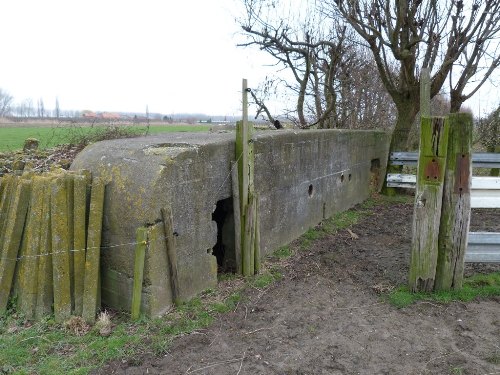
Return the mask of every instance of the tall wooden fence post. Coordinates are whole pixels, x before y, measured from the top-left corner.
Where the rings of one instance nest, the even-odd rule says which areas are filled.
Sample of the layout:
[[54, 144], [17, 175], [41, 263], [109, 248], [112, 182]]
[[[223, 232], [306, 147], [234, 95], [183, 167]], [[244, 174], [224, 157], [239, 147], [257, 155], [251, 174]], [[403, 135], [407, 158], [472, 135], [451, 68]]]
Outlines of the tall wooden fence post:
[[443, 196], [443, 203], [441, 213], [439, 241], [438, 245], [439, 250], [435, 284], [435, 290], [441, 290], [460, 289], [462, 286], [464, 266], [464, 259], [467, 243], [470, 219], [470, 211], [471, 207], [470, 192], [472, 173], [471, 161], [472, 139], [472, 130], [473, 124], [471, 114], [458, 113], [449, 115], [449, 137]]
[[238, 165], [238, 178], [240, 205], [241, 249], [242, 273], [245, 277], [255, 274], [255, 231], [258, 225], [258, 217], [254, 221], [254, 209], [249, 206], [251, 198], [254, 196], [254, 146], [251, 142], [253, 130], [253, 125], [249, 124], [248, 119], [248, 91], [247, 80], [243, 78], [242, 89], [242, 103], [243, 101], [242, 121], [237, 123], [235, 152]]
[[448, 133], [448, 122], [443, 118], [437, 117], [433, 118], [423, 118], [421, 122], [420, 155], [419, 155], [413, 224], [412, 250], [409, 277], [409, 287], [412, 292], [433, 290], [438, 256], [438, 239], [442, 202], [442, 197], [444, 181], [444, 171], [446, 164]]

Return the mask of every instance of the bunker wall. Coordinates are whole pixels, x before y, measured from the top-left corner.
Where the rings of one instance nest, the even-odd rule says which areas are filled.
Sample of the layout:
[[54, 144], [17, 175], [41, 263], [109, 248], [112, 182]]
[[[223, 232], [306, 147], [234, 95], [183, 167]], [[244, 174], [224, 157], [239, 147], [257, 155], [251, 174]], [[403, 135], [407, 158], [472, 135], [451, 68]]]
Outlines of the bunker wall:
[[[99, 142], [88, 147], [75, 159], [71, 169], [90, 169], [94, 176], [102, 176], [108, 182], [105, 199], [102, 246], [102, 302], [109, 306], [126, 310], [131, 309], [135, 232], [141, 226], [161, 226], [160, 208], [171, 206], [177, 245], [180, 300], [186, 300], [206, 289], [215, 287], [217, 282], [217, 261], [212, 253], [220, 231], [212, 217], [218, 202], [231, 197], [231, 161], [235, 160], [234, 133], [171, 133], [155, 136]], [[261, 245], [263, 256], [288, 243], [321, 221], [366, 199], [373, 179], [382, 182], [385, 171], [373, 167], [385, 163], [389, 139], [386, 133], [373, 131], [329, 130], [311, 131], [273, 131], [258, 133], [254, 136], [255, 154], [255, 191], [259, 193]], [[167, 288], [170, 284], [165, 245], [160, 239], [147, 250], [145, 267], [142, 308], [146, 314], [159, 315], [172, 306], [172, 292]]]

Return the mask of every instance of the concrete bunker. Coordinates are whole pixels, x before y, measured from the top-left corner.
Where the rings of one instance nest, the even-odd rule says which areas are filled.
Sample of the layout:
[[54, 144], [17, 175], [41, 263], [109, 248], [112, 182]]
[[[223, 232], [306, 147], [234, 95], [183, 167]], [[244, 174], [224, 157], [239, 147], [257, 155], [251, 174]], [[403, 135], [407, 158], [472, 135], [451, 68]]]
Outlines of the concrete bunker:
[[[166, 246], [161, 218], [161, 209], [167, 207], [171, 210], [174, 230], [176, 234], [179, 301], [187, 300], [206, 289], [216, 287], [218, 271], [234, 271], [234, 226], [231, 175], [232, 162], [235, 158], [234, 140], [236, 135], [232, 133], [171, 133], [130, 139], [103, 141], [89, 146], [76, 157], [71, 169], [89, 169], [94, 176], [103, 177], [107, 182], [103, 228], [101, 267], [101, 295], [103, 303], [113, 308], [129, 310], [131, 306], [135, 233], [137, 228], [153, 223], [156, 238], [153, 250], [147, 252], [144, 273], [142, 311], [152, 316], [162, 314], [172, 306], [172, 293], [170, 289], [169, 266], [165, 250]], [[261, 255], [265, 256], [296, 238], [321, 221], [366, 199], [370, 193], [370, 183], [382, 184], [385, 171], [380, 167], [374, 168], [372, 160], [387, 160], [389, 136], [380, 131], [336, 130], [309, 130], [305, 131], [267, 131], [254, 134], [255, 174], [254, 180], [255, 190], [259, 194]]]

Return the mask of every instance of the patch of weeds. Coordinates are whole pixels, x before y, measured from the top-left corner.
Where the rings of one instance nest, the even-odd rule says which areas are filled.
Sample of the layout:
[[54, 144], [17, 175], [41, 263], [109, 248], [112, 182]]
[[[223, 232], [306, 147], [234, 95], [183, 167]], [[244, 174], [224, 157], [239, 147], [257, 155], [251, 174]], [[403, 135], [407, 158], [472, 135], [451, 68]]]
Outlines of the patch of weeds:
[[236, 307], [241, 298], [241, 294], [238, 292], [232, 294], [222, 302], [217, 302], [210, 305], [210, 310], [216, 313], [225, 313], [231, 311], [233, 311]]
[[292, 252], [289, 245], [280, 248], [275, 251], [274, 250], [273, 256], [280, 259], [284, 259], [290, 257], [292, 254]]
[[282, 273], [276, 268], [271, 268], [270, 270], [259, 275], [255, 276], [251, 283], [252, 286], [259, 289], [262, 289], [268, 286], [274, 282], [280, 280], [282, 277]]
[[388, 301], [395, 306], [399, 308], [405, 307], [419, 300], [428, 300], [446, 303], [454, 301], [460, 301], [467, 302], [480, 297], [484, 298], [496, 296], [500, 296], [500, 271], [488, 274], [478, 274], [468, 278], [464, 279], [463, 286], [461, 290], [440, 291], [429, 293], [411, 293], [407, 287], [401, 287], [387, 295]]
[[464, 374], [464, 369], [460, 367], [454, 367], [456, 368], [452, 368], [451, 373], [454, 375], [460, 375]]

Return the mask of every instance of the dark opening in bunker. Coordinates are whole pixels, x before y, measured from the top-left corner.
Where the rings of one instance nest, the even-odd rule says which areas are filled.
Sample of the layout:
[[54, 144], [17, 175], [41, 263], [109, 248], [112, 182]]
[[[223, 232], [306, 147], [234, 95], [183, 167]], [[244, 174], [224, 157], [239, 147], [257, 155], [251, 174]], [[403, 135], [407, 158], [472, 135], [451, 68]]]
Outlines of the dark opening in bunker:
[[235, 251], [235, 232], [233, 208], [233, 198], [228, 198], [217, 202], [215, 210], [212, 215], [212, 220], [216, 222], [217, 226], [217, 242], [213, 249], [212, 254], [217, 257], [218, 272], [224, 273], [236, 271]]

